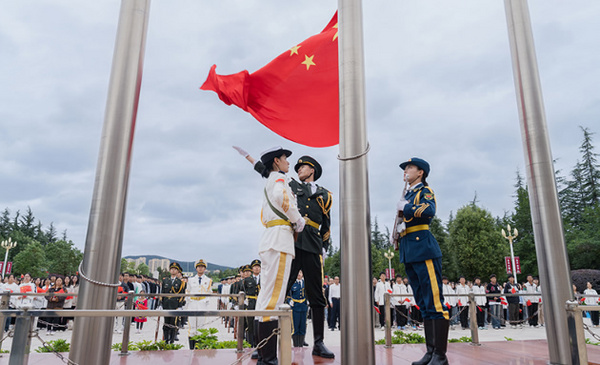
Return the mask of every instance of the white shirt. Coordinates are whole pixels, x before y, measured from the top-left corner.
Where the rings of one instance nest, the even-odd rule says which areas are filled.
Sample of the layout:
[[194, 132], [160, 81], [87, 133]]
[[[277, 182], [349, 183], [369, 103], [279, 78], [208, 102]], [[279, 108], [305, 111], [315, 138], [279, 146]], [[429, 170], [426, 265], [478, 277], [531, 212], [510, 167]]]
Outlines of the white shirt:
[[[403, 283], [397, 284], [399, 283], [395, 283], [393, 287], [393, 291], [392, 294], [408, 294], [408, 292], [406, 287]], [[401, 305], [406, 297], [392, 297], [391, 299], [392, 305], [397, 306]]]
[[450, 285], [451, 284], [443, 284], [442, 286], [444, 298], [444, 305], [447, 309], [449, 304], [451, 306], [456, 306], [456, 297], [452, 296], [446, 296], [446, 294], [455, 294], [455, 292]]
[[[265, 188], [268, 198], [264, 197], [264, 193], [262, 193], [263, 197], [261, 216], [262, 223], [266, 227], [268, 222], [282, 219], [270, 206], [268, 202], [270, 202], [278, 212], [283, 214], [288, 218], [290, 222], [294, 223], [302, 218], [298, 210], [296, 200], [289, 185], [289, 177], [279, 172], [271, 172], [267, 180]], [[261, 237], [259, 247], [259, 253], [273, 250], [286, 253], [294, 257], [295, 255], [293, 230], [291, 226], [287, 225], [276, 225], [265, 229]]]
[[[407, 308], [416, 304], [415, 300], [413, 296], [410, 296], [408, 301], [405, 301], [405, 305]], [[406, 285], [408, 295], [409, 294], [413, 294], [413, 292], [412, 288], [409, 283], [408, 285]]]
[[378, 281], [376, 285], [375, 294], [375, 299], [377, 303], [381, 306], [385, 304], [385, 293], [392, 290], [388, 281], [383, 282], [379, 281]]
[[[537, 284], [526, 282], [523, 287], [523, 292], [527, 294], [536, 294], [537, 292]], [[528, 300], [532, 303], [538, 303], [539, 301], [537, 296], [526, 296], [527, 297], [524, 297], [525, 304]]]
[[[473, 294], [486, 294], [485, 291], [485, 287], [476, 285], [473, 285], [472, 289], [471, 289]], [[485, 306], [487, 301], [486, 297], [484, 296], [475, 296], [475, 301], [478, 306]]]
[[[6, 292], [14, 293], [18, 293], [20, 292], [20, 288], [19, 287], [15, 282], [11, 284], [8, 283], [4, 285], [3, 291]], [[9, 306], [11, 308], [15, 308], [17, 307], [19, 302], [18, 298], [19, 297], [15, 295], [10, 297]]]
[[335, 284], [335, 283], [329, 286], [329, 302], [331, 303], [333, 302], [332, 299], [335, 298], [339, 299], [340, 297], [340, 284]]
[[460, 306], [467, 306], [468, 304], [468, 296], [470, 289], [468, 286], [460, 284], [460, 283], [456, 285], [456, 294], [461, 295], [461, 296], [456, 297], [457, 299], [457, 304]]
[[[596, 305], [598, 301], [600, 298], [596, 297], [585, 297], [585, 304], [588, 305]], [[585, 295], [598, 295], [597, 291], [593, 289], [585, 289], [583, 293]]]
[[[31, 283], [24, 283], [19, 286], [19, 291], [24, 293], [27, 292], [32, 293], [36, 293], [36, 288], [35, 284]], [[23, 298], [19, 299], [18, 304], [19, 307], [23, 307], [24, 305], [28, 305], [33, 304], [33, 300], [35, 297], [30, 296], [28, 297], [24, 296]], [[22, 291], [20, 289], [24, 287], [29, 287], [29, 288]]]

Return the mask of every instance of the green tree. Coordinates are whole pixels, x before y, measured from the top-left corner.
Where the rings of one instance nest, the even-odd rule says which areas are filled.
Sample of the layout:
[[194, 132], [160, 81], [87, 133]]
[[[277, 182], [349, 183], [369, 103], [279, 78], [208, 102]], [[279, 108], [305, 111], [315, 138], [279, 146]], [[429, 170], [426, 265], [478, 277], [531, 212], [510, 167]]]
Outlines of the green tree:
[[46, 260], [44, 248], [41, 244], [37, 242], [31, 243], [24, 249], [14, 257], [13, 264], [13, 272], [20, 274], [30, 273], [32, 277], [42, 277], [46, 275]]
[[124, 258], [121, 259], [120, 269], [120, 273], [124, 273], [127, 272], [128, 264], [127, 260]]
[[581, 222], [577, 229], [567, 233], [567, 250], [568, 250], [571, 269], [575, 270], [580, 269], [600, 269], [600, 263], [597, 258], [600, 257], [600, 237], [598, 234], [598, 227], [600, 227], [600, 203], [597, 203], [593, 206], [587, 207], [582, 211]]
[[457, 260], [460, 264], [460, 274], [471, 279], [477, 276], [482, 277], [487, 277], [492, 274], [498, 275], [501, 280], [503, 276], [504, 256], [508, 254], [508, 247], [504, 243], [500, 232], [500, 228], [490, 213], [473, 202], [457, 211], [456, 216], [449, 224], [448, 228], [449, 232], [448, 242], [450, 247], [456, 254]]
[[136, 270], [137, 274], [141, 275], [145, 275], [148, 276], [149, 274], [149, 268], [145, 263], [141, 263], [137, 266]]
[[72, 241], [64, 241], [60, 240], [49, 244], [45, 246], [47, 261], [48, 259], [48, 266], [49, 272], [64, 275], [72, 275], [77, 272], [79, 265], [83, 258], [83, 253], [75, 247]]
[[519, 234], [513, 242], [515, 255], [519, 256], [522, 273], [537, 276], [538, 272], [537, 259], [532, 220], [531, 216], [530, 203], [527, 188], [518, 170], [515, 185], [515, 205], [514, 212], [510, 215], [509, 220], [511, 226], [517, 229]]
[[577, 166], [581, 171], [581, 184], [584, 201], [584, 206], [591, 207], [600, 202], [600, 167], [597, 161], [599, 154], [595, 153], [595, 148], [592, 142], [592, 136], [594, 133], [590, 132], [588, 128], [580, 127], [584, 136], [583, 142], [579, 149], [582, 155], [582, 160]]
[[329, 250], [328, 255], [324, 261], [324, 274], [330, 277], [341, 276], [341, 256], [340, 249], [331, 245], [330, 251]]
[[456, 252], [452, 250], [448, 242], [448, 233], [442, 222], [438, 217], [434, 217], [430, 225], [430, 231], [436, 239], [440, 247], [442, 254], [442, 269], [443, 275], [453, 279], [458, 278], [458, 264]]

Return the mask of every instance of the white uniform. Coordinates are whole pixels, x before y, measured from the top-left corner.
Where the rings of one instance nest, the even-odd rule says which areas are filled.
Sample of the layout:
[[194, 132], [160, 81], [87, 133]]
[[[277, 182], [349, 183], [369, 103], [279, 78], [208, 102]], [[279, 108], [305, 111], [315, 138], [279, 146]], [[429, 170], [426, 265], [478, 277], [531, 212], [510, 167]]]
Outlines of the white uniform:
[[[196, 275], [188, 279], [187, 293], [192, 294], [206, 294], [212, 292], [212, 279], [205, 275], [200, 276]], [[210, 303], [209, 298], [204, 296], [199, 296], [195, 297], [189, 297], [187, 310], [208, 310]], [[189, 320], [191, 336], [196, 335], [196, 330], [202, 327], [206, 322], [207, 317], [190, 317]]]
[[377, 303], [379, 306], [383, 306], [385, 303], [385, 294], [386, 292], [390, 292], [392, 290], [388, 281], [383, 282], [382, 283], [380, 279], [377, 283], [375, 291], [375, 299]]
[[[287, 224], [270, 206], [266, 197], [263, 197], [261, 220], [266, 228], [261, 238], [259, 246], [259, 253], [262, 264], [262, 283], [260, 292], [257, 299], [256, 310], [274, 310], [284, 303], [287, 282], [290, 272], [292, 260], [295, 254], [294, 247], [294, 231], [291, 224]], [[270, 202], [276, 210], [287, 217], [290, 222], [296, 222], [302, 218], [296, 205], [296, 199], [289, 187], [289, 178], [284, 174], [272, 171], [267, 180], [265, 190]], [[272, 317], [260, 317], [258, 321], [271, 321]]]

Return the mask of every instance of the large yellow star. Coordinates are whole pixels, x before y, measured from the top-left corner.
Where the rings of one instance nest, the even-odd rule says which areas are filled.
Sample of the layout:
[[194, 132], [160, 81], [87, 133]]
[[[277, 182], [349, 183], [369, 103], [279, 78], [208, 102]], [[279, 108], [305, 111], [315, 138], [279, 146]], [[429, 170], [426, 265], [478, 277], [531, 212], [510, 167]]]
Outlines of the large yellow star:
[[313, 55], [309, 57], [306, 54], [305, 57], [305, 61], [300, 64], [302, 64], [306, 65], [307, 69], [308, 71], [310, 67], [311, 66], [316, 65], [313, 61], [314, 55]]
[[[338, 32], [337, 30], [332, 40], [333, 41], [335, 41], [337, 39], [338, 35], [339, 30]], [[338, 23], [336, 23], [333, 27], [333, 28], [338, 29]]]
[[298, 54], [298, 50], [301, 46], [302, 45], [298, 45], [293, 47], [290, 49], [290, 56], [292, 56], [294, 54]]

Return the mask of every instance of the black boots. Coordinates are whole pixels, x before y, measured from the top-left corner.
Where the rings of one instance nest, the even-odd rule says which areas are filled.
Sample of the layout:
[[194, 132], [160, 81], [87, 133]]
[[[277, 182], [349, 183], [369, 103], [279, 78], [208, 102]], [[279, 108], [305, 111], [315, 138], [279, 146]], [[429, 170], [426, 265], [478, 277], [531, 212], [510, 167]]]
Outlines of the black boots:
[[412, 365], [428, 365], [432, 358], [435, 348], [435, 337], [434, 320], [429, 320], [425, 319], [424, 322], [424, 329], [426, 345], [426, 352], [424, 356], [418, 361], [412, 363]]
[[302, 347], [302, 345], [299, 341], [301, 336], [297, 335], [292, 335], [292, 339], [293, 347]]
[[314, 347], [311, 355], [327, 358], [334, 358], [335, 356], [324, 344], [324, 307], [311, 307], [312, 311], [312, 319], [314, 339]]
[[424, 326], [427, 351], [421, 360], [412, 363], [412, 365], [448, 365], [448, 361], [446, 355], [448, 339], [449, 324], [449, 320], [443, 319], [436, 319], [432, 320], [424, 320]]
[[448, 361], [446, 355], [448, 340], [449, 325], [449, 321], [445, 319], [435, 319], [434, 322], [435, 344], [435, 349], [432, 356], [431, 360], [427, 365], [448, 365]]
[[[259, 356], [258, 360], [257, 365], [278, 365], [277, 354], [277, 343], [278, 337], [274, 334], [262, 348], [258, 350]], [[274, 330], [278, 328], [278, 321], [274, 320], [274, 321], [263, 322], [259, 322], [258, 327], [258, 340], [259, 344], [264, 338], [270, 337]]]
[[197, 341], [196, 341], [189, 339], [189, 345], [191, 350], [194, 350], [195, 349], [195, 345]]

